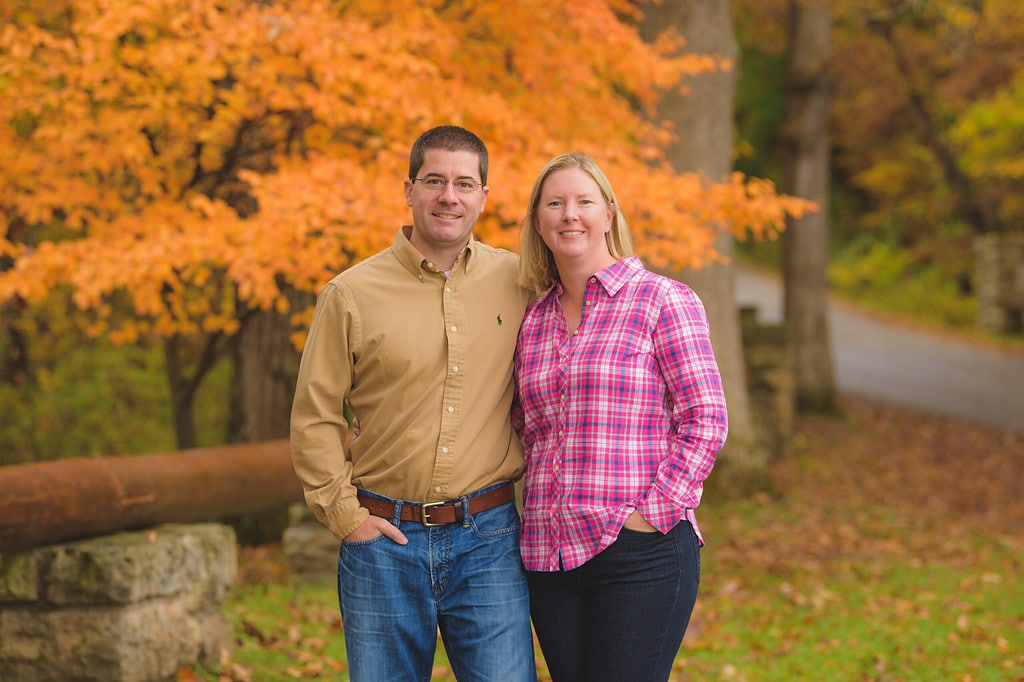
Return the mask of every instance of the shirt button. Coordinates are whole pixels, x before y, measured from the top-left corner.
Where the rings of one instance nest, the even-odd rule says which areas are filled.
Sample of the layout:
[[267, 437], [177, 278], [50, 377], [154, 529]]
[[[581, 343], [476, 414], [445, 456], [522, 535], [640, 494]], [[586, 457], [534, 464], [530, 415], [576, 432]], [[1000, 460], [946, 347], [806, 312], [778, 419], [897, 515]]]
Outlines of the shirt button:
[[452, 371], [457, 373], [459, 370], [459, 366], [454, 366]]
[[439, 493], [442, 491], [442, 487], [438, 486], [436, 487], [435, 488], [435, 492]]
[[447, 409], [448, 412], [450, 413], [454, 412], [454, 408], [453, 406], [449, 406]]
[[445, 287], [445, 291], [446, 293], [450, 293], [451, 292], [451, 288], [449, 287]]
[[453, 332], [457, 331], [457, 326], [452, 325], [450, 329], [451, 329], [452, 333]]
[[449, 452], [449, 448], [445, 447], [442, 447], [442, 452], [446, 454]]

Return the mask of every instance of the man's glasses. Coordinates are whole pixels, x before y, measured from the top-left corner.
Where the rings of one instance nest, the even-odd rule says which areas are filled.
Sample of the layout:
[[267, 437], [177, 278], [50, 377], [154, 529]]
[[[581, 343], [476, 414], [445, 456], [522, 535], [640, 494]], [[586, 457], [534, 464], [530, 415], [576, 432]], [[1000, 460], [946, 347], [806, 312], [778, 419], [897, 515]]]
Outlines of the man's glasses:
[[412, 182], [419, 182], [425, 188], [432, 191], [443, 191], [450, 181], [453, 185], [455, 190], [460, 193], [468, 194], [473, 192], [482, 185], [471, 178], [461, 178], [449, 181], [439, 176], [430, 175], [422, 178], [413, 178]]

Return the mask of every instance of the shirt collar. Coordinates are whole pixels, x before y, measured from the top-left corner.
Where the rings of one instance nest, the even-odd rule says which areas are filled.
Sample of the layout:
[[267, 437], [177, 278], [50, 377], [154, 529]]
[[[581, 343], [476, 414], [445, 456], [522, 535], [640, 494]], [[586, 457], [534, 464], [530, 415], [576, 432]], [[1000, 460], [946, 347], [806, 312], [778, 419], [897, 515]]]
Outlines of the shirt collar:
[[[637, 256], [631, 256], [619, 260], [591, 276], [599, 283], [609, 297], [613, 297], [645, 267]], [[556, 299], [564, 291], [560, 281], [555, 280], [544, 297], [552, 297]]]
[[[398, 231], [392, 247], [400, 263], [413, 275], [422, 280], [424, 271], [431, 272], [441, 272], [411, 244], [409, 239], [412, 229], [411, 225], [404, 225]], [[468, 244], [456, 262], [456, 267], [462, 264], [466, 273], [470, 271], [471, 254], [475, 252], [478, 243], [471, 233]]]
[[594, 276], [605, 290], [609, 297], [613, 297], [644, 268], [638, 256], [631, 256], [619, 260], [601, 271], [597, 272]]

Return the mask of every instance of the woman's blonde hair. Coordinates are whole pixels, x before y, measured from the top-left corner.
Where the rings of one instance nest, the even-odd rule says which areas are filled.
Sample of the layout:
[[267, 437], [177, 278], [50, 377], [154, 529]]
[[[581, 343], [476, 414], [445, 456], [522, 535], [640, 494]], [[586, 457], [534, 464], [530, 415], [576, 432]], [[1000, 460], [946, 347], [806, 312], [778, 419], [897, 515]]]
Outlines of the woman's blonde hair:
[[619, 205], [610, 181], [593, 158], [586, 154], [577, 152], [559, 154], [548, 162], [538, 176], [532, 188], [527, 212], [521, 224], [519, 280], [521, 285], [538, 294], [545, 292], [558, 277], [557, 270], [552, 252], [544, 242], [538, 230], [537, 211], [543, 185], [547, 178], [555, 172], [577, 168], [584, 171], [594, 179], [607, 203], [614, 213], [611, 226], [605, 237], [610, 254], [617, 260], [633, 255], [632, 243], [627, 220]]

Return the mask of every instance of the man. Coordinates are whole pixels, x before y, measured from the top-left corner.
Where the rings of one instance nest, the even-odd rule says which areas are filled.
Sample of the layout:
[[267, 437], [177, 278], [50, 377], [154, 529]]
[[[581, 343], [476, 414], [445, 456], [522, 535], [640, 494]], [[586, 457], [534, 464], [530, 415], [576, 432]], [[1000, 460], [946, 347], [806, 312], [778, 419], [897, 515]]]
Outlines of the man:
[[[488, 153], [478, 136], [453, 125], [423, 132], [412, 147], [405, 193], [414, 224], [400, 228], [392, 246], [336, 276], [320, 293], [301, 362], [292, 413], [291, 447], [294, 466], [313, 514], [340, 540], [338, 589], [351, 677], [354, 681], [429, 680], [439, 628], [454, 674], [460, 680], [515, 682], [536, 680], [527, 589], [518, 547], [519, 523], [512, 483], [523, 475], [523, 453], [508, 419], [513, 392], [512, 357], [528, 294], [516, 284], [517, 256], [476, 242], [471, 233], [487, 201]], [[354, 438], [345, 448], [350, 428], [344, 413], [347, 405], [354, 414]]]

